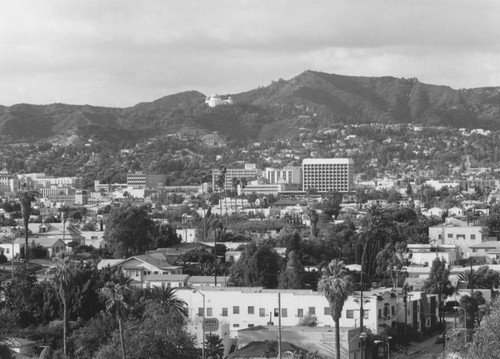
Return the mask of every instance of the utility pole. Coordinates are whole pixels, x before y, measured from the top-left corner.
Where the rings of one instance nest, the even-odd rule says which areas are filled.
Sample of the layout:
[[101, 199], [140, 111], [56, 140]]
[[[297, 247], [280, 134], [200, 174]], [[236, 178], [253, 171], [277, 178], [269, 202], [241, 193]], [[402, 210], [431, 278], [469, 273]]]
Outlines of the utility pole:
[[405, 318], [405, 355], [408, 356], [408, 352], [407, 333], [407, 324], [408, 326], [407, 320], [408, 314], [407, 310], [408, 292], [408, 286], [406, 285], [404, 286], [403, 287], [403, 298], [404, 302]]
[[282, 342], [281, 323], [281, 294], [282, 293], [278, 292], [278, 336], [278, 359], [281, 359], [282, 357], [282, 353], [281, 346]]

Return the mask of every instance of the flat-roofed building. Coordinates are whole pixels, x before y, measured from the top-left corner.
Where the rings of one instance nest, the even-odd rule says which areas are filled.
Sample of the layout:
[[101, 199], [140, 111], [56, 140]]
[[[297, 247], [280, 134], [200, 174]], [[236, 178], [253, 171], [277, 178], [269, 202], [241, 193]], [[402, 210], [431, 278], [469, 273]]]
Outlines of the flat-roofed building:
[[302, 164], [303, 186], [304, 191], [315, 189], [319, 192], [328, 192], [332, 191], [341, 192], [350, 192], [354, 190], [354, 164], [352, 159], [348, 158], [310, 158], [308, 159], [304, 159]]

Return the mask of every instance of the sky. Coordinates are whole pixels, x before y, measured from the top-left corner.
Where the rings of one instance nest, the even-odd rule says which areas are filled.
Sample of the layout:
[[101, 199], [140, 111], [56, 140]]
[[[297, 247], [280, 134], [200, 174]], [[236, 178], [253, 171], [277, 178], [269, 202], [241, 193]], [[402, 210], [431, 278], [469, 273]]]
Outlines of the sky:
[[237, 93], [268, 85], [281, 78], [290, 79], [306, 70], [356, 76], [374, 76], [415, 77], [422, 82], [460, 88], [500, 86], [500, 1], [494, 0], [187, 0], [3, 0], [0, 12], [0, 105], [9, 106], [18, 103], [46, 104], [53, 103], [86, 104], [101, 106], [126, 107], [183, 91], [196, 90], [208, 95]]

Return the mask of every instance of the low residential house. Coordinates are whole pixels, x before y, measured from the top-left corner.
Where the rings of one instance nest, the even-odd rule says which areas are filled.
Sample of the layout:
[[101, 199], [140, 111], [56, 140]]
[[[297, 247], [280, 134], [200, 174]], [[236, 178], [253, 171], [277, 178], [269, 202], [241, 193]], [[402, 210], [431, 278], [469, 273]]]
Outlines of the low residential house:
[[82, 244], [87, 246], [91, 246], [97, 249], [104, 248], [106, 247], [106, 243], [104, 239], [104, 231], [81, 231], [80, 234], [83, 238]]
[[455, 265], [461, 257], [460, 248], [456, 245], [448, 245], [440, 244], [442, 245], [428, 244], [408, 244], [408, 249], [411, 254], [410, 261], [412, 265], [428, 266], [432, 266], [432, 262], [437, 258], [443, 260], [449, 265]]
[[424, 212], [421, 213], [427, 217], [437, 217], [441, 218], [442, 216], [445, 212], [444, 210], [438, 207], [433, 207]]
[[494, 263], [492, 262], [499, 263], [500, 261], [500, 241], [483, 241], [485, 242], [478, 243], [470, 246], [472, 252], [470, 256], [472, 257], [483, 256], [487, 258], [487, 263]]
[[187, 281], [188, 286], [195, 288], [196, 287], [204, 287], [208, 286], [213, 287], [217, 286], [218, 287], [225, 287], [229, 281], [230, 277], [228, 276], [191, 276]]
[[196, 229], [194, 228], [189, 228], [185, 227], [187, 228], [177, 228], [176, 230], [176, 234], [180, 237], [181, 237], [183, 243], [194, 243], [196, 240]]
[[25, 241], [21, 242], [23, 243], [17, 242], [10, 237], [3, 235], [1, 236], [0, 237], [0, 253], [4, 253], [2, 254], [9, 260], [11, 260], [14, 255], [14, 258], [19, 257], [24, 251]]
[[488, 227], [478, 226], [474, 226], [445, 224], [436, 226], [429, 227], [429, 238], [430, 242], [439, 245], [446, 244], [459, 246], [464, 257], [467, 258], [471, 255], [472, 251], [471, 246], [488, 240], [489, 236], [489, 231]]
[[454, 217], [459, 217], [464, 215], [464, 210], [462, 208], [458, 207], [453, 207], [448, 209], [448, 215]]
[[[63, 239], [48, 237], [36, 237], [30, 236], [28, 242], [30, 247], [33, 245], [37, 246], [41, 246], [43, 248], [47, 250], [47, 256], [51, 258], [52, 257], [58, 257], [62, 255], [66, 252], [67, 248], [66, 244], [61, 240]], [[15, 242], [22, 246], [25, 242], [24, 238], [17, 238]]]
[[157, 274], [155, 275], [149, 275], [144, 279], [143, 288], [151, 288], [155, 287], [168, 288], [180, 288], [184, 287], [188, 285], [188, 281], [190, 277], [188, 274]]
[[[109, 261], [104, 262], [103, 264], [99, 263], [98, 268], [102, 268], [103, 266], [116, 267], [121, 268], [125, 275], [133, 280], [135, 286], [144, 287], [150, 276], [182, 274], [182, 266], [175, 265], [171, 263], [170, 258], [164, 254], [155, 252], [156, 253], [133, 256], [129, 258], [111, 262]], [[157, 279], [157, 277], [153, 277], [152, 278]]]
[[29, 223], [28, 228], [32, 235], [41, 238], [45, 238], [60, 239], [66, 244], [73, 242], [79, 243], [83, 243], [85, 238], [81, 235], [81, 232], [77, 229], [70, 223], [66, 222], [67, 223]]

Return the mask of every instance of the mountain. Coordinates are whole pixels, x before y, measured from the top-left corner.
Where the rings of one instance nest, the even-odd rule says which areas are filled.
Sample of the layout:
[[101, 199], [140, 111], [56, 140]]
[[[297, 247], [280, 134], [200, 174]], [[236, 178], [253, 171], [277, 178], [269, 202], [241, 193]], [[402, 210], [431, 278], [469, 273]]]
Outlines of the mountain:
[[116, 142], [124, 139], [132, 141], [174, 133], [202, 134], [216, 132], [223, 137], [237, 141], [260, 140], [272, 140], [285, 136], [294, 136], [300, 127], [323, 128], [339, 123], [409, 123], [458, 127], [476, 127], [500, 129], [500, 88], [496, 87], [456, 90], [449, 87], [425, 84], [414, 78], [409, 79], [389, 77], [363, 77], [345, 76], [312, 71], [306, 71], [291, 79], [274, 81], [268, 86], [233, 95], [234, 104], [209, 108], [205, 103], [205, 95], [196, 91], [185, 92], [164, 97], [152, 102], [141, 103], [129, 108], [113, 108], [59, 104], [43, 105], [18, 104], [8, 107], [0, 105], [0, 135], [12, 138], [49, 138], [70, 133], [86, 137]]

